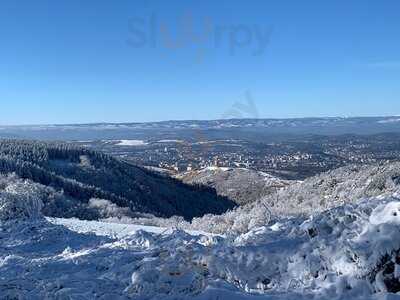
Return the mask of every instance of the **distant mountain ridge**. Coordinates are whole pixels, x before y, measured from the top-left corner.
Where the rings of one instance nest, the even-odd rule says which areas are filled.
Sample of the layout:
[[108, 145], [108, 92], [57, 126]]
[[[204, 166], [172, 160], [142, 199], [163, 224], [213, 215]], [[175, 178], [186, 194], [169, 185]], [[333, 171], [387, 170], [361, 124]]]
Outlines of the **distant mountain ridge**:
[[49, 129], [53, 128], [90, 127], [104, 127], [108, 128], [117, 127], [148, 128], [192, 128], [196, 127], [209, 128], [216, 128], [234, 126], [243, 127], [267, 127], [291, 125], [326, 125], [324, 126], [335, 124], [364, 124], [374, 122], [380, 124], [392, 124], [396, 123], [400, 124], [400, 116], [369, 116], [367, 117], [315, 117], [293, 118], [240, 118], [224, 119], [202, 120], [172, 120], [149, 122], [115, 122], [81, 123], [60, 124], [24, 125], [6, 125], [0, 126], [0, 128], [32, 128], [37, 129], [44, 128]]
[[246, 133], [252, 133], [255, 131], [263, 131], [263, 133], [268, 135], [279, 134], [319, 134], [326, 135], [349, 134], [373, 134], [387, 132], [393, 132], [400, 133], [400, 116], [386, 116], [384, 117], [327, 117], [305, 118], [269, 119], [232, 119], [210, 120], [193, 120], [150, 122], [136, 123], [104, 123], [82, 124], [48, 125], [0, 126], [0, 137], [30, 138], [60, 140], [71, 140], [84, 138], [95, 139], [144, 138], [148, 132], [152, 137], [156, 133], [162, 131], [161, 136], [167, 132], [171, 134], [175, 131], [180, 131], [179, 134], [200, 130], [205, 131], [225, 131], [230, 132], [234, 130]]

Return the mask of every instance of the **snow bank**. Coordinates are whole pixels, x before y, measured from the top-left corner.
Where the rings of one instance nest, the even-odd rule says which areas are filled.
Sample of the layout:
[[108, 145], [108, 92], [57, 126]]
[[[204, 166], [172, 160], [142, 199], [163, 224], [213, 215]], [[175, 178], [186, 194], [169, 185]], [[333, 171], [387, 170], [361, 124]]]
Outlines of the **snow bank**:
[[[271, 226], [262, 226], [240, 235], [220, 237], [203, 234], [197, 235], [177, 230], [167, 232], [127, 225], [67, 220], [57, 223], [66, 225], [74, 231], [43, 221], [37, 223], [27, 222], [12, 226], [2, 223], [0, 230], [0, 299], [55, 299], [59, 298], [82, 299], [199, 299], [274, 299], [278, 300], [333, 299], [400, 299], [395, 293], [400, 292], [400, 200], [394, 197], [368, 199], [355, 204], [349, 204], [309, 217], [282, 219]], [[124, 233], [119, 235], [112, 233], [120, 230]], [[89, 232], [102, 232], [100, 236]], [[108, 226], [116, 228], [107, 230]]]

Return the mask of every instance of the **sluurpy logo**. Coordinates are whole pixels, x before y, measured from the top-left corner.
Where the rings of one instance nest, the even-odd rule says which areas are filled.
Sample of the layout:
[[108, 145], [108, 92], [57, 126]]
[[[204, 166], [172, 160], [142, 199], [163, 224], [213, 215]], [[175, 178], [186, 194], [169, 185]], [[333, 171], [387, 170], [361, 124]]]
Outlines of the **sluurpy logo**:
[[259, 24], [217, 24], [209, 17], [205, 17], [200, 20], [195, 19], [192, 13], [189, 12], [182, 15], [172, 22], [168, 22], [164, 19], [154, 12], [148, 18], [138, 17], [134, 17], [129, 20], [129, 37], [127, 40], [128, 45], [135, 48], [142, 48], [146, 47], [153, 48], [162, 48], [172, 50], [187, 48], [193, 49], [197, 58], [203, 58], [207, 51], [218, 49], [224, 49], [228, 55], [234, 56], [240, 51], [247, 50], [250, 55], [255, 56], [260, 56], [264, 55], [271, 38], [272, 32], [272, 26], [267, 26]]

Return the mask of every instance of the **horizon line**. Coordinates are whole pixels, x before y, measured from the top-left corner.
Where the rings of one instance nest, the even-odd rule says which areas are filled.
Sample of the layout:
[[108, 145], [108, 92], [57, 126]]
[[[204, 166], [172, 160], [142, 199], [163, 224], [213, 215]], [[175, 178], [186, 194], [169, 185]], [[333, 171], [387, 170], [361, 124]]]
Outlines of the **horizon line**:
[[311, 116], [307, 117], [262, 117], [256, 118], [252, 117], [246, 118], [232, 118], [210, 119], [171, 119], [156, 121], [144, 121], [140, 122], [136, 121], [109, 122], [100, 121], [98, 122], [67, 123], [59, 123], [27, 124], [8, 124], [0, 125], [0, 127], [29, 127], [52, 126], [82, 126], [105, 125], [113, 125], [144, 124], [156, 124], [172, 122], [208, 122], [229, 121], [252, 120], [295, 120], [318, 119], [353, 119], [358, 118], [362, 119], [385, 118], [400, 118], [400, 115], [384, 115], [360, 116], [354, 115], [356, 116], [320, 116], [316, 117]]

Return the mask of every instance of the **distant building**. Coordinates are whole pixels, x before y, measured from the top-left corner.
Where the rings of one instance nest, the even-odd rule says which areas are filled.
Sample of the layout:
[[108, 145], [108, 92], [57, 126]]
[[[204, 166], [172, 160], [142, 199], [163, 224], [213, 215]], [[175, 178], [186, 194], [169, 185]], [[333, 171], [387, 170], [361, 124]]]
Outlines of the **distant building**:
[[182, 172], [186, 171], [188, 167], [187, 164], [179, 162], [176, 162], [173, 166], [173, 170], [179, 173]]

